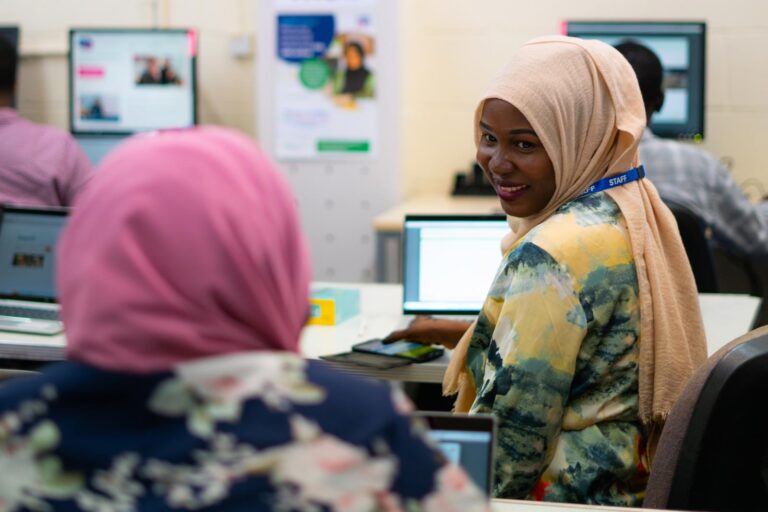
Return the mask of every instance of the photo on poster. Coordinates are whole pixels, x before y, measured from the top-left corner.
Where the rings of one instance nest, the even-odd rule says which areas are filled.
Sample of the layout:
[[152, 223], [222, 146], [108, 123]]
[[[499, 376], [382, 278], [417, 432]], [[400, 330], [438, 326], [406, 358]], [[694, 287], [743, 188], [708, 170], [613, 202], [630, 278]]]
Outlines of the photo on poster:
[[329, 90], [338, 105], [343, 107], [354, 108], [354, 101], [375, 97], [375, 75], [366, 60], [374, 54], [374, 42], [372, 37], [362, 34], [348, 33], [338, 35], [332, 49], [324, 56], [324, 60], [329, 67], [330, 71]]

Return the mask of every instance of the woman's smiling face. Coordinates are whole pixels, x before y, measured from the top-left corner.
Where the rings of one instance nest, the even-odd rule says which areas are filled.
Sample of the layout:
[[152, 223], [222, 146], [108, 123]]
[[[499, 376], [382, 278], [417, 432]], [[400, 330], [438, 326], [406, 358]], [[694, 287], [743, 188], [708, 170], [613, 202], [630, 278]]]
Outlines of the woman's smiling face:
[[488, 99], [484, 104], [479, 126], [481, 136], [476, 157], [478, 162], [493, 185], [500, 199], [503, 210], [510, 216], [523, 218], [537, 214], [545, 208], [554, 194], [556, 186], [554, 167], [541, 142], [527, 119], [516, 107], [501, 99]]

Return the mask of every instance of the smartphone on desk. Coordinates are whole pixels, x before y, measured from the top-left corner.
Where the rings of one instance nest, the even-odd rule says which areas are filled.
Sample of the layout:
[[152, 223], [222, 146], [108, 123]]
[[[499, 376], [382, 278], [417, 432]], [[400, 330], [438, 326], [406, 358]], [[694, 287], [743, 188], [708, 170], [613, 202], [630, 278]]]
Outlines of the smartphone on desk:
[[351, 346], [354, 352], [362, 352], [404, 359], [418, 363], [430, 361], [438, 358], [443, 355], [444, 349], [440, 347], [426, 345], [405, 340], [398, 341], [393, 343], [385, 344], [382, 339], [374, 339]]
[[353, 351], [344, 353], [320, 356], [320, 359], [333, 362], [350, 364], [380, 370], [386, 370], [406, 366], [413, 363], [408, 360], [399, 358], [380, 355], [364, 352], [357, 352]]

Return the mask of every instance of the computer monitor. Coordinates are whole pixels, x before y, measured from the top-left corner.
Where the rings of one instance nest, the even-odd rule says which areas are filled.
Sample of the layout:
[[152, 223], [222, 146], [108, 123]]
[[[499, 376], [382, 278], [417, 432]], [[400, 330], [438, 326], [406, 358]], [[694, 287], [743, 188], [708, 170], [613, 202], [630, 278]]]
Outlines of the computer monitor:
[[196, 32], [185, 29], [87, 29], [71, 29], [69, 37], [70, 129], [73, 134], [125, 134], [162, 129], [191, 127], [196, 123]]
[[476, 315], [481, 309], [502, 258], [501, 247], [502, 238], [511, 231], [504, 215], [407, 215], [404, 222], [403, 238], [403, 313], [408, 314], [460, 315]]
[[54, 208], [20, 207], [3, 204], [0, 208], [0, 299], [10, 299], [55, 302], [56, 298], [54, 279], [57, 243], [66, 221], [69, 210], [65, 208]]
[[595, 21], [567, 21], [566, 26], [567, 35], [588, 39], [598, 39], [614, 46], [622, 42], [631, 41], [636, 42], [651, 49], [660, 58], [664, 71], [663, 87], [665, 92], [665, 100], [662, 110], [653, 114], [650, 127], [657, 136], [671, 138], [701, 140], [704, 136], [706, 35], [706, 24], [701, 22], [631, 22]]
[[461, 466], [477, 486], [491, 496], [494, 481], [494, 456], [496, 440], [496, 420], [494, 416], [485, 414], [477, 414], [467, 415], [435, 412], [415, 411], [413, 416], [427, 422], [428, 429], [428, 435], [436, 444], [447, 460]]
[[[13, 48], [18, 52], [19, 32], [19, 28], [15, 26], [0, 25], [0, 36], [10, 43]], [[14, 107], [16, 106], [16, 100], [15, 95], [11, 99], [11, 106]]]
[[16, 26], [0, 25], [0, 36], [10, 43], [12, 47], [18, 50], [19, 34], [19, 28]]
[[19, 30], [17, 26], [0, 25], [0, 36], [6, 39], [14, 48], [18, 48]]

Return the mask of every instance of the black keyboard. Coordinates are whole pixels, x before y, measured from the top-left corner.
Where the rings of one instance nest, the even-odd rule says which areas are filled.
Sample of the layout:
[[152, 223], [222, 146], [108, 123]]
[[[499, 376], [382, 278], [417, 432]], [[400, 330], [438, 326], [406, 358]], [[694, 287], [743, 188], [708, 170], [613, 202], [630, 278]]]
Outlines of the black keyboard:
[[28, 318], [57, 321], [59, 320], [58, 310], [27, 307], [0, 305], [0, 316], [6, 316]]

